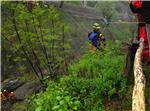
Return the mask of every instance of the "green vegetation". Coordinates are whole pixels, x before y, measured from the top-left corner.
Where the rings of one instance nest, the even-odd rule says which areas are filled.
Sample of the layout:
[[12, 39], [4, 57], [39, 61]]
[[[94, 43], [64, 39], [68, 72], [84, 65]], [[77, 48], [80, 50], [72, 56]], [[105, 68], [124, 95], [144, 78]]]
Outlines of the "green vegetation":
[[[58, 10], [52, 6], [46, 7], [45, 7], [37, 3], [32, 12], [29, 11], [27, 6], [24, 4], [27, 2], [2, 2], [2, 42], [3, 40], [2, 51], [3, 55], [2, 56], [2, 65], [3, 63], [2, 72], [9, 73], [11, 72], [16, 73], [22, 75], [26, 74], [30, 72], [36, 74], [36, 75], [42, 84], [45, 78], [45, 77], [53, 79], [58, 77], [60, 73], [66, 72], [67, 68], [68, 62], [71, 51], [71, 43], [69, 32], [69, 27], [60, 19]], [[62, 69], [63, 66], [63, 71]]]
[[32, 110], [41, 111], [50, 111], [48, 110], [56, 111], [65, 111], [78, 110], [80, 106], [80, 102], [77, 97], [72, 97], [67, 90], [66, 90], [62, 87], [57, 86], [55, 82], [49, 81], [51, 82], [47, 82], [48, 86], [45, 92], [43, 94], [42, 92], [38, 94], [35, 96], [33, 96], [30, 102], [31, 104], [32, 102], [32, 107], [28, 107], [30, 108], [27, 110], [34, 111]]
[[146, 109], [147, 107], [146, 111], [149, 111], [150, 109], [150, 105], [149, 107], [148, 102], [150, 99], [150, 92], [149, 94], [150, 90], [150, 80], [149, 82], [150, 76], [150, 66], [148, 66], [144, 65], [143, 67], [143, 71], [145, 75], [146, 81], [146, 88], [145, 92], [146, 102]]
[[[68, 13], [63, 12], [60, 8], [55, 7], [51, 5], [44, 7], [42, 3], [37, 1], [32, 11], [29, 11], [25, 1], [15, 2], [9, 1], [11, 2], [2, 2], [2, 25], [1, 29], [2, 41], [2, 76], [4, 75], [8, 78], [18, 78], [22, 81], [28, 81], [32, 80], [37, 83], [40, 81], [44, 87], [41, 92], [34, 94], [30, 97], [21, 103], [16, 103], [13, 107], [15, 111], [21, 110], [26, 111], [98, 111], [130, 111], [132, 102], [131, 98], [132, 94], [132, 83], [127, 83], [126, 77], [124, 75], [124, 69], [127, 52], [121, 42], [129, 41], [130, 38], [134, 37], [135, 29], [135, 24], [116, 24], [111, 23], [106, 29], [104, 34], [107, 40], [106, 47], [95, 52], [90, 51], [90, 45], [88, 42], [87, 33], [92, 30], [92, 24], [95, 22], [101, 23], [101, 32], [106, 25], [98, 20], [89, 19], [82, 17], [76, 17]], [[97, 10], [101, 15], [106, 17], [109, 21], [118, 19], [116, 17], [118, 13], [114, 2], [94, 2], [92, 6], [95, 6]], [[150, 93], [149, 81], [147, 82], [146, 97], [150, 98]], [[81, 5], [81, 1], [76, 1], [72, 2], [68, 1], [64, 3], [74, 4], [74, 9], [76, 5]], [[149, 74], [149, 69], [145, 67], [144, 72]], [[108, 41], [113, 38], [114, 41]], [[149, 75], [145, 76], [149, 79]]]
[[120, 49], [120, 43], [116, 43], [116, 45], [111, 45], [111, 48], [110, 46], [105, 48], [106, 49], [102, 51], [98, 51], [95, 53], [91, 52], [87, 52], [86, 54], [82, 56], [80, 60], [75, 63], [76, 64], [71, 65], [69, 70], [68, 75], [61, 77], [57, 81], [53, 82], [51, 81], [47, 82], [48, 86], [48, 87], [45, 92], [42, 92], [35, 95], [30, 99], [30, 108], [36, 109], [36, 111], [46, 111], [50, 110], [59, 111], [73, 111], [77, 110], [77, 111], [81, 110], [92, 111], [105, 111], [105, 108], [103, 103], [107, 98], [109, 102], [110, 101], [114, 99], [114, 98], [125, 100], [125, 96], [127, 91], [126, 80], [122, 72], [123, 72], [124, 61], [125, 55]]
[[119, 22], [115, 24], [115, 23], [110, 24], [109, 29], [112, 33], [113, 31], [113, 37], [114, 35], [115, 39], [120, 40], [125, 42], [126, 41], [127, 42], [131, 40], [132, 38], [136, 37], [135, 33], [135, 29], [133, 32], [133, 28], [137, 27], [136, 26], [135, 24], [119, 24]]
[[112, 18], [116, 18], [116, 14], [117, 12], [115, 8], [115, 2], [111, 2], [105, 1], [107, 2], [98, 2], [96, 5], [96, 9], [97, 9], [99, 13], [101, 13], [103, 17], [107, 17], [106, 18], [109, 22]]

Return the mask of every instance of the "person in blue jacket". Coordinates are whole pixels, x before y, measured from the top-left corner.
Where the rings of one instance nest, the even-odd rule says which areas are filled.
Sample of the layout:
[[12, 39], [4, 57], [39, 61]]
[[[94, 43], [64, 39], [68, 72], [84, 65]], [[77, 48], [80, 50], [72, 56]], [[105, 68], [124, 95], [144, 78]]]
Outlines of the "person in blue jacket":
[[99, 47], [103, 45], [104, 47], [105, 44], [105, 38], [101, 32], [100, 31], [100, 25], [98, 23], [94, 23], [93, 26], [93, 31], [88, 34], [88, 39], [89, 37], [90, 42], [92, 45], [92, 50], [95, 50], [101, 48]]

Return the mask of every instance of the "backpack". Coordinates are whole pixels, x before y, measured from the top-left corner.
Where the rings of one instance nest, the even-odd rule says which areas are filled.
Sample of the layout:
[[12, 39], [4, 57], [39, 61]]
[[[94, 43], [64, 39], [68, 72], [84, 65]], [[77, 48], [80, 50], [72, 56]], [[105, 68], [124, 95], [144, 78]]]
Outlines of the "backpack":
[[142, 6], [141, 15], [142, 15], [145, 22], [149, 24], [150, 24], [150, 1], [143, 1]]
[[97, 33], [93, 32], [89, 33], [88, 36], [89, 40], [93, 41], [92, 40], [97, 36]]
[[98, 35], [96, 32], [90, 32], [88, 35], [89, 40], [93, 43], [91, 44], [94, 45], [96, 47], [98, 47], [97, 41]]

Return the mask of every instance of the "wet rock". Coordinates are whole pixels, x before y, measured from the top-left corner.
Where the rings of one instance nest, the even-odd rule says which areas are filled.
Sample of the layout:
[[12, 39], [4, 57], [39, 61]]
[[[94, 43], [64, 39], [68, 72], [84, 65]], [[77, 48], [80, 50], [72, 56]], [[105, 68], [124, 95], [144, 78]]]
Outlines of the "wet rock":
[[26, 81], [20, 81], [22, 80], [14, 79], [16, 80], [11, 80], [3, 82], [1, 88], [2, 86], [2, 91], [5, 90], [9, 91], [7, 92], [12, 92], [16, 90], [17, 88], [22, 86], [25, 82]]
[[2, 83], [2, 90], [7, 90], [9, 92], [14, 92], [16, 99], [16, 100], [12, 102], [9, 98], [6, 98], [6, 100], [2, 102], [1, 109], [3, 111], [11, 111], [11, 109], [14, 103], [18, 102], [22, 102], [27, 98], [33, 94], [39, 92], [40, 90], [41, 92], [43, 88], [40, 82], [30, 81], [23, 81], [19, 80], [15, 79], [17, 80], [12, 80], [6, 81]]
[[17, 91], [14, 91], [15, 94], [17, 99], [20, 100], [24, 100], [25, 99], [34, 93], [38, 92], [38, 91], [42, 90], [42, 85], [40, 83], [36, 83], [32, 81], [29, 81], [27, 82], [16, 90]]

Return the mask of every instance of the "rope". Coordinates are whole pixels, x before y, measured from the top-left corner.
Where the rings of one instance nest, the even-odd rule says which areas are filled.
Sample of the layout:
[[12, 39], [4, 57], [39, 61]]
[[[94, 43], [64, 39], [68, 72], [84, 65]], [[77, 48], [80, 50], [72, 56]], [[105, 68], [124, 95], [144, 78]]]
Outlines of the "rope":
[[143, 73], [142, 67], [141, 63], [142, 53], [144, 46], [144, 42], [142, 42], [144, 41], [140, 42], [139, 47], [137, 50], [135, 57], [134, 64], [134, 76], [135, 80], [134, 85], [132, 99], [132, 111], [145, 111], [145, 98], [144, 94], [145, 90], [145, 83], [146, 83], [144, 74]]

